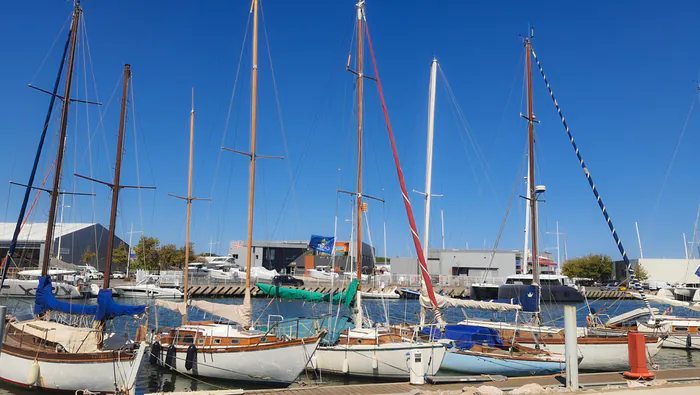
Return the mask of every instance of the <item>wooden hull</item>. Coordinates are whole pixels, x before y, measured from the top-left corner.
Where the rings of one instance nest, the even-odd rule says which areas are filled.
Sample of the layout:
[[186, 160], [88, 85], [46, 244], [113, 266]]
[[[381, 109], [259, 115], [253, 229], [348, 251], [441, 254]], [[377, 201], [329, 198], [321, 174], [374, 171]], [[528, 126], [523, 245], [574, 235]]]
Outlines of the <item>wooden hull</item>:
[[[425, 370], [424, 374], [433, 375], [437, 373], [445, 356], [446, 350], [442, 344], [434, 343], [421, 343], [399, 342], [401, 343], [369, 344], [365, 345], [356, 344], [319, 347], [311, 363], [311, 367], [327, 373], [343, 375], [392, 379], [408, 379], [410, 375], [408, 353], [412, 350], [418, 350], [422, 351]], [[347, 364], [347, 372], [343, 368], [343, 364]]]
[[510, 377], [523, 376], [548, 375], [559, 373], [566, 368], [563, 358], [559, 358], [532, 356], [523, 357], [516, 354], [509, 356], [495, 355], [487, 353], [473, 352], [468, 350], [460, 351], [449, 350], [446, 354], [442, 364], [440, 368], [455, 372], [480, 375], [482, 374], [501, 375]]
[[[134, 395], [136, 378], [142, 362], [146, 346], [143, 342], [137, 351], [131, 353], [115, 351], [85, 354], [76, 354], [49, 352], [38, 352], [4, 344], [0, 357], [0, 380], [4, 381], [17, 386], [74, 392], [78, 390], [89, 390], [93, 392], [114, 393], [118, 390]], [[38, 365], [38, 378], [34, 380], [36, 376], [35, 358]]]
[[[229, 380], [264, 383], [268, 385], [281, 385], [286, 386], [294, 382], [303, 371], [317, 348], [322, 336], [309, 339], [303, 339], [274, 344], [262, 344], [258, 346], [220, 347], [203, 347], [198, 350], [195, 361], [189, 370], [186, 365], [188, 347], [176, 346], [176, 357], [173, 366], [166, 366], [184, 374], [202, 377], [208, 377]], [[165, 366], [168, 345], [163, 345], [159, 359], [159, 363]]]

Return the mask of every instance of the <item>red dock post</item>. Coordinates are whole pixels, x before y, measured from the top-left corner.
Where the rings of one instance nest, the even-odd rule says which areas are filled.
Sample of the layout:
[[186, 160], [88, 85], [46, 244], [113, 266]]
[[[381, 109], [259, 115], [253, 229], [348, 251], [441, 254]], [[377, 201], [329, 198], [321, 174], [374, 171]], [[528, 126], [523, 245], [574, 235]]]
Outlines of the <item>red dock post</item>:
[[647, 369], [646, 348], [644, 335], [640, 333], [630, 332], [628, 335], [628, 349], [629, 355], [630, 371], [624, 373], [623, 376], [628, 379], [640, 380], [638, 379], [647, 380], [655, 379], [655, 374]]

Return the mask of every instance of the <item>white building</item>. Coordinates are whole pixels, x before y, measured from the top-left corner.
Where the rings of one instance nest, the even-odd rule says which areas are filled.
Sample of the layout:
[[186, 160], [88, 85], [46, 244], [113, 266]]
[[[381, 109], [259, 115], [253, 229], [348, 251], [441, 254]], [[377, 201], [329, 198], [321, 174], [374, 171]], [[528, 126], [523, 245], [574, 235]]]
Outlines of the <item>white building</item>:
[[[700, 259], [672, 259], [668, 258], [656, 259], [651, 259], [646, 258], [642, 259], [631, 259], [630, 261], [633, 268], [639, 263], [648, 274], [648, 279], [655, 281], [664, 281], [670, 284], [685, 283], [696, 283], [700, 282], [700, 277], [696, 276], [695, 272], [700, 265]], [[627, 278], [627, 273], [625, 265], [623, 261], [615, 261], [615, 275], [616, 279], [623, 280]]]
[[[516, 274], [517, 266], [522, 252], [513, 250], [499, 250], [494, 252], [490, 250], [443, 249], [429, 249], [427, 266], [429, 273], [434, 276], [444, 275], [465, 276], [475, 279], [482, 278], [488, 273], [489, 282], [495, 279], [503, 279], [510, 275]], [[418, 258], [391, 258], [391, 270], [393, 274], [418, 274]]]

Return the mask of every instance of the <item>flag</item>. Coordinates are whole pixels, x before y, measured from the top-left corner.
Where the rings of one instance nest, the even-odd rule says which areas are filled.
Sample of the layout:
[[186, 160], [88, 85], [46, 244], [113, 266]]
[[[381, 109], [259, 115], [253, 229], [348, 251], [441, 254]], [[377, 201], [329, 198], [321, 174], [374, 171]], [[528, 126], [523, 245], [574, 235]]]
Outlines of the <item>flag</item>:
[[320, 252], [331, 255], [334, 247], [334, 237], [327, 237], [315, 235], [312, 235], [309, 244], [309, 248], [313, 249]]
[[699, 276], [700, 278], [700, 265], [695, 272], [696, 276]]

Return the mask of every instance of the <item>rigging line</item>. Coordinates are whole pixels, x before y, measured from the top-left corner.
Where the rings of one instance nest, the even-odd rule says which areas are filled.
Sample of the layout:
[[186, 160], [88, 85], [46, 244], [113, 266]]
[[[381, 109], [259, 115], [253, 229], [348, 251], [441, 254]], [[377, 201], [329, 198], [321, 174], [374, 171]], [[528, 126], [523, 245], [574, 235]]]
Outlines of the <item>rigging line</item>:
[[594, 183], [589, 170], [586, 166], [578, 147], [575, 142], [572, 134], [566, 122], [560, 107], [553, 93], [553, 91], [547, 79], [540, 62], [533, 48], [531, 46], [531, 53], [539, 69], [540, 73], [552, 99], [562, 123], [588, 182], [596, 199], [604, 217], [609, 227], [613, 237], [625, 263], [629, 276], [630, 281], [634, 288], [639, 292], [646, 307], [649, 311], [653, 320], [654, 314], [649, 301], [644, 293], [643, 289], [637, 277], [620, 239], [603, 202]]
[[484, 274], [482, 282], [485, 283], [489, 272], [492, 266], [499, 243], [505, 228], [511, 207], [523, 174], [527, 156], [526, 156], [525, 152], [521, 160], [521, 165], [517, 174], [514, 182], [512, 188], [511, 193], [499, 231], [495, 240], [490, 259], [488, 267]]
[[[223, 147], [225, 143], [229, 125], [234, 100], [242, 63], [249, 30], [251, 17], [252, 13], [249, 13], [244, 31], [244, 35], [241, 46], [241, 49], [234, 79], [234, 84], [231, 93], [228, 110], [220, 146]], [[206, 231], [210, 216], [215, 188], [221, 161], [222, 154], [222, 150], [220, 149], [218, 154], [217, 163], [214, 173], [210, 196], [213, 198], [209, 201], [205, 224], [205, 231]], [[237, 128], [234, 132], [234, 142], [236, 133]], [[230, 176], [229, 178], [229, 187], [230, 185]]]
[[661, 198], [668, 180], [676, 157], [678, 153], [680, 147], [693, 110], [698, 100], [696, 96], [694, 95], [693, 99], [680, 134], [675, 148], [672, 155], [671, 160], [666, 171], [662, 184], [653, 209], [651, 214], [652, 224], [657, 211], [660, 204]]
[[73, 11], [72, 9], [69, 15], [64, 22], [59, 32], [56, 36], [53, 42], [39, 66], [38, 68], [30, 80], [30, 85], [33, 84], [37, 76], [40, 72], [50, 56], [53, 49], [55, 45], [64, 31], [66, 27], [72, 19], [73, 15]]
[[260, 6], [261, 18], [270, 67], [278, 116], [281, 130], [287, 168], [290, 181], [290, 185], [292, 196], [292, 200], [296, 210], [297, 224], [297, 232], [300, 232], [301, 220], [299, 207], [294, 186], [295, 180], [292, 175], [291, 160], [288, 147], [287, 140], [282, 114], [281, 104], [279, 98], [279, 94], [274, 69], [266, 26], [262, 1], [259, 2]]

